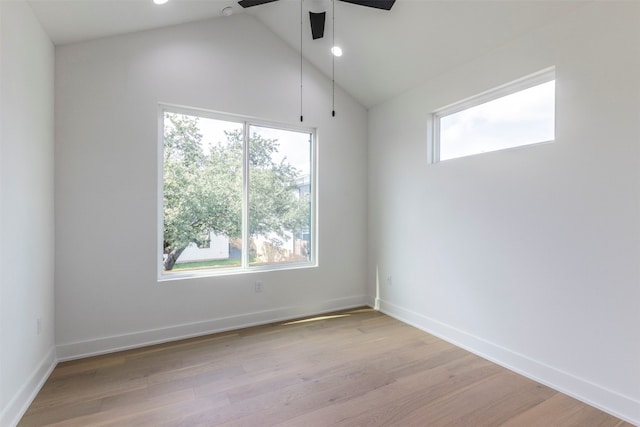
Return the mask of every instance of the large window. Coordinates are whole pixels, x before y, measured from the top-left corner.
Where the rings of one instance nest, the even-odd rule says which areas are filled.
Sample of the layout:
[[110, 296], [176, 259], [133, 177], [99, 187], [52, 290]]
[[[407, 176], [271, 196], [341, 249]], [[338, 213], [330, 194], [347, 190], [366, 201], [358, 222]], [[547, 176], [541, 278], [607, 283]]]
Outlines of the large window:
[[527, 145], [553, 141], [555, 137], [555, 74], [553, 70], [544, 71], [436, 111], [433, 115], [433, 158], [434, 162]]
[[161, 279], [253, 269], [279, 268], [312, 265], [314, 258], [314, 184], [313, 173], [314, 131], [288, 128], [193, 110], [163, 107], [161, 112], [162, 140], [161, 267]]

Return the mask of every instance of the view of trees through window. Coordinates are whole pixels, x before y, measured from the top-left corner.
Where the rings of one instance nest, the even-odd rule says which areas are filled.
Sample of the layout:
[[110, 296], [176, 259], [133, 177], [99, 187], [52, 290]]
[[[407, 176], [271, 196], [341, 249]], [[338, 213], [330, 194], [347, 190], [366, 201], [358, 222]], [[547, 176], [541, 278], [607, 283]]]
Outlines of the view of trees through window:
[[311, 261], [312, 203], [312, 133], [307, 131], [287, 130], [247, 123], [222, 120], [196, 115], [165, 111], [163, 115], [164, 132], [163, 145], [163, 269], [165, 274], [172, 272], [232, 268], [245, 268]]

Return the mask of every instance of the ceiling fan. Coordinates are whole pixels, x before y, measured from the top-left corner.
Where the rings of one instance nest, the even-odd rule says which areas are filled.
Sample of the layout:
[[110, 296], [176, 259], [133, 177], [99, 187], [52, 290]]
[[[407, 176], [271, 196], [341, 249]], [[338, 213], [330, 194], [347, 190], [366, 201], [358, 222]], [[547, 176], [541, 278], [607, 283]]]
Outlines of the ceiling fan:
[[[323, 37], [325, 24], [326, 11], [318, 12], [309, 11], [312, 38], [315, 40]], [[396, 0], [339, 0], [341, 1], [362, 6], [386, 10], [390, 10]], [[244, 8], [256, 6], [276, 1], [279, 0], [241, 0], [237, 3]]]

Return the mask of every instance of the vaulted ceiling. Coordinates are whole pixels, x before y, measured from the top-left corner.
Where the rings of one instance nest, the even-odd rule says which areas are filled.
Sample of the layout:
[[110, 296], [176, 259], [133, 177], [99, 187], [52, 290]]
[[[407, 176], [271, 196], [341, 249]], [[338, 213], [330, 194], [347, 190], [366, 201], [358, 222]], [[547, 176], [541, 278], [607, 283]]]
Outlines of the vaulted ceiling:
[[[337, 1], [332, 5], [331, 0], [282, 0], [245, 9], [232, 0], [171, 0], [163, 6], [154, 5], [151, 0], [28, 0], [52, 41], [58, 45], [212, 18], [225, 19], [220, 11], [229, 5], [235, 13], [247, 13], [256, 18], [293, 48], [300, 52], [300, 33], [301, 1], [305, 20], [303, 27], [302, 55], [329, 77], [332, 73], [332, 57], [329, 51], [334, 33], [336, 43], [342, 47], [345, 55], [335, 59], [335, 82], [366, 107], [372, 107], [405, 91], [425, 80], [462, 64], [535, 28], [543, 25], [586, 4], [585, 1], [501, 0], [497, 1], [473, 0], [468, 1], [452, 0], [397, 0], [390, 12]], [[319, 6], [327, 11], [325, 37], [316, 41], [311, 38], [306, 10]], [[335, 7], [335, 22], [331, 11]]]

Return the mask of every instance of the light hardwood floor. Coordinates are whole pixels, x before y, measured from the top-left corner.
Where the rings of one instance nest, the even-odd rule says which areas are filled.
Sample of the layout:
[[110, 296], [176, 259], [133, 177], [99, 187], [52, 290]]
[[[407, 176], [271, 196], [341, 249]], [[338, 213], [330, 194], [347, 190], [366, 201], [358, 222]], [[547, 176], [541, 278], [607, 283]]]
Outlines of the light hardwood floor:
[[464, 426], [619, 427], [631, 425], [576, 400], [498, 366], [441, 340], [369, 308], [363, 308], [295, 321], [256, 327], [59, 364], [23, 418], [19, 426], [273, 426]]

